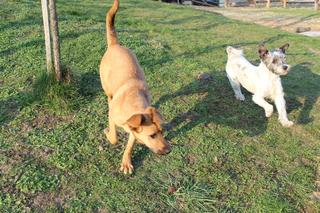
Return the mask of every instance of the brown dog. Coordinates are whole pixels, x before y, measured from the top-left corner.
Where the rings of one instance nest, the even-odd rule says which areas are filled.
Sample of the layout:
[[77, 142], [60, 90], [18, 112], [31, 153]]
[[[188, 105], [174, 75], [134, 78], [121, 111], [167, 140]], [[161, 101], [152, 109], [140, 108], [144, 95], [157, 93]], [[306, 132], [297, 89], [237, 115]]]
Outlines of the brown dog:
[[105, 128], [105, 133], [111, 144], [117, 144], [116, 126], [123, 127], [125, 131], [129, 133], [129, 139], [123, 157], [120, 170], [125, 173], [132, 173], [133, 169], [131, 161], [131, 155], [135, 139], [140, 143], [145, 145], [154, 152], [158, 154], [166, 154], [170, 152], [170, 146], [166, 141], [163, 136], [161, 127], [162, 119], [156, 109], [150, 106], [151, 98], [145, 81], [144, 74], [134, 54], [128, 49], [123, 47], [119, 44], [114, 26], [115, 15], [119, 7], [119, 1], [115, 0], [112, 7], [108, 12], [106, 18], [106, 25], [108, 49], [102, 59], [100, 66], [100, 76], [103, 89], [108, 97], [109, 113], [109, 132]]

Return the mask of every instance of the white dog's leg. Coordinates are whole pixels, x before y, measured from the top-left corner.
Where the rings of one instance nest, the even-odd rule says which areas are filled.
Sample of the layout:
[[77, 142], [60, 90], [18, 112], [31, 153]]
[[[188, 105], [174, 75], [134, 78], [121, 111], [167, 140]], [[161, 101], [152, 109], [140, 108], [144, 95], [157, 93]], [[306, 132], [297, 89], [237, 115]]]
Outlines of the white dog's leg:
[[228, 75], [229, 83], [230, 81], [231, 87], [232, 87], [235, 94], [236, 99], [243, 101], [245, 100], [245, 98], [241, 91], [240, 83], [237, 80], [233, 79]]
[[288, 120], [287, 115], [286, 109], [286, 105], [285, 100], [283, 96], [279, 96], [275, 98], [275, 103], [279, 116], [279, 120], [281, 124], [285, 127], [289, 127], [293, 125], [293, 122]]
[[268, 117], [270, 117], [272, 115], [273, 111], [273, 106], [266, 101], [265, 101], [263, 97], [255, 95], [253, 95], [252, 99], [254, 102], [255, 103], [263, 108], [264, 108], [265, 112], [265, 116]]

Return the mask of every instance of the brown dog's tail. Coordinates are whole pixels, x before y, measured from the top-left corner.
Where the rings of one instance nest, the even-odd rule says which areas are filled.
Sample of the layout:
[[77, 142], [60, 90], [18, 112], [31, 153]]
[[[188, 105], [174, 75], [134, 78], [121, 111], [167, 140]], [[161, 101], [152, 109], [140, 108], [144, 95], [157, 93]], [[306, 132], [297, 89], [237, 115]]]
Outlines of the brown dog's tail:
[[108, 12], [106, 16], [106, 30], [107, 42], [108, 46], [119, 43], [118, 42], [118, 40], [115, 28], [114, 26], [115, 16], [118, 10], [119, 6], [119, 0], [114, 0], [114, 2], [112, 6]]

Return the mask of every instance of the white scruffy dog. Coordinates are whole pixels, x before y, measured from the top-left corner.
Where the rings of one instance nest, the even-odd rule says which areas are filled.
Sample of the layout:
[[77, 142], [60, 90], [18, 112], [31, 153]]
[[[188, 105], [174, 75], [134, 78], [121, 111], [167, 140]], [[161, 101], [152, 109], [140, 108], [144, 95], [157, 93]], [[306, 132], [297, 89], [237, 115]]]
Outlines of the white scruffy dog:
[[245, 58], [242, 50], [236, 49], [230, 46], [226, 48], [228, 59], [226, 67], [227, 76], [234, 91], [236, 99], [243, 101], [245, 98], [241, 91], [240, 85], [241, 85], [253, 94], [252, 100], [258, 105], [264, 108], [266, 117], [270, 117], [273, 112], [273, 106], [266, 101], [265, 98], [269, 98], [274, 101], [278, 111], [280, 123], [285, 127], [289, 127], [293, 125], [293, 122], [288, 120], [287, 115], [285, 102], [283, 88], [281, 82], [280, 76], [288, 74], [290, 67], [286, 62], [285, 52], [290, 44], [286, 44], [281, 47], [269, 52], [265, 46], [261, 45], [258, 50], [261, 61], [260, 66], [254, 66]]

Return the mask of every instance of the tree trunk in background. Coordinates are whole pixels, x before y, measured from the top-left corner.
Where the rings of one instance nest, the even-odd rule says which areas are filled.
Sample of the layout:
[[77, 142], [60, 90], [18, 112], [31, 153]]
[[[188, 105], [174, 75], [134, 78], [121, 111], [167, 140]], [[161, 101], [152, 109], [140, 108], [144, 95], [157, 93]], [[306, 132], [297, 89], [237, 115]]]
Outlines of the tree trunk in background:
[[56, 11], [56, 7], [55, 0], [49, 0], [50, 21], [51, 30], [51, 34], [53, 43], [53, 50], [54, 60], [55, 76], [57, 81], [61, 81], [61, 76], [60, 55], [59, 37], [58, 24], [58, 23]]
[[270, 8], [271, 4], [271, 0], [267, 0], [267, 2], [266, 7], [269, 8]]
[[229, 0], [224, 0], [224, 6], [226, 9], [229, 5]]
[[52, 71], [52, 60], [51, 49], [50, 32], [49, 24], [48, 9], [48, 4], [47, 0], [41, 0], [42, 9], [43, 21], [44, 28], [45, 40], [46, 55], [47, 71], [48, 73]]
[[315, 10], [319, 10], [319, 2], [320, 4], [319, 0], [315, 0]]

